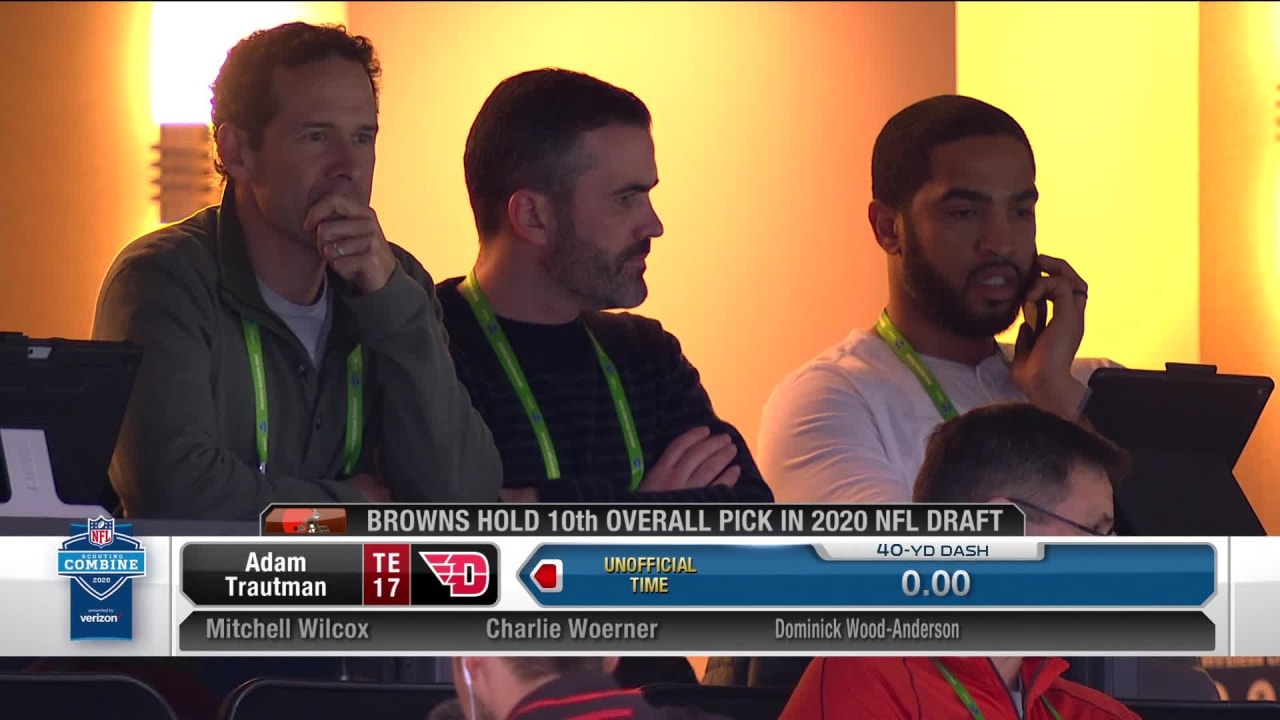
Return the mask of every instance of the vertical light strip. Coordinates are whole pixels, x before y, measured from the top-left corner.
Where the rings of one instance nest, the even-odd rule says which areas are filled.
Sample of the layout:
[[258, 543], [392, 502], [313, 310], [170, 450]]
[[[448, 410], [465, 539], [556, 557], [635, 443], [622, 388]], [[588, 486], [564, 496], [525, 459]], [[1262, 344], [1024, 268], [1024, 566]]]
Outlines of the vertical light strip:
[[153, 2], [152, 7], [151, 45], [152, 59], [152, 118], [156, 125], [208, 123], [210, 110], [210, 86], [230, 48], [240, 39], [254, 31], [297, 20], [316, 23], [345, 23], [347, 18], [347, 2]]
[[[1280, 377], [1280, 145], [1277, 102], [1280, 79], [1280, 16], [1276, 3], [1200, 3], [1201, 23], [1201, 255], [1202, 277], [1202, 308], [1200, 317], [1203, 362], [1214, 364], [1223, 372]], [[1257, 513], [1273, 533], [1280, 527], [1280, 492], [1274, 482], [1276, 453], [1280, 452], [1280, 396], [1273, 395], [1235, 471]]]
[[209, 129], [211, 85], [231, 48], [242, 38], [256, 31], [293, 21], [320, 23], [345, 23], [346, 2], [156, 2], [151, 4], [151, 105], [153, 122], [159, 126], [156, 195], [161, 223], [176, 222], [218, 200], [219, 189], [212, 169], [212, 143]]
[[984, 99], [1010, 112], [1025, 127], [1036, 153], [1042, 201], [1038, 213], [1041, 252], [1067, 259], [1091, 286], [1088, 327], [1081, 353], [1106, 356], [1131, 366], [1162, 368], [1166, 361], [1196, 362], [1201, 355], [1197, 319], [1199, 312], [1198, 105], [1199, 3], [958, 2], [957, 7], [957, 86], [960, 93]]

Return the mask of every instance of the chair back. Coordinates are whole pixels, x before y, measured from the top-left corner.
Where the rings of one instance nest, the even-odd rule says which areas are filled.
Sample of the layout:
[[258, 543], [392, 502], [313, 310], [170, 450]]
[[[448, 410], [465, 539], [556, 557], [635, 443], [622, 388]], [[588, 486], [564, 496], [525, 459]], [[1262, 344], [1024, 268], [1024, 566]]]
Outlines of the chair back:
[[136, 720], [177, 720], [176, 714], [156, 690], [136, 679], [125, 675], [106, 673], [0, 673], [0, 715], [9, 720], [46, 720], [50, 718], [69, 718], [98, 716], [109, 710], [111, 715]]
[[424, 720], [436, 706], [457, 696], [453, 686], [433, 685], [316, 681], [297, 679], [255, 678], [234, 689], [224, 701], [218, 716], [220, 720], [278, 720], [284, 717], [295, 717], [310, 720], [351, 720], [356, 717], [380, 720]]

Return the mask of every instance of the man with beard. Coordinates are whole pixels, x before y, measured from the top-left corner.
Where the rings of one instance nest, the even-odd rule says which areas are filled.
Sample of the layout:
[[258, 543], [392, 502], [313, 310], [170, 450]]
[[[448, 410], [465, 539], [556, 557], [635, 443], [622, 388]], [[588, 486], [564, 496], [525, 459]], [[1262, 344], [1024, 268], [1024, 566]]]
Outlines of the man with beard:
[[[646, 299], [645, 258], [663, 227], [649, 197], [658, 180], [649, 109], [635, 94], [584, 74], [558, 69], [538, 69], [501, 81], [483, 104], [471, 128], [464, 153], [464, 172], [481, 245], [473, 270], [465, 277], [446, 280], [438, 287], [455, 364], [473, 402], [492, 431], [504, 464], [503, 499], [508, 502], [770, 502], [772, 498], [739, 431], [716, 416], [697, 371], [681, 351], [680, 343], [655, 320], [606, 309], [633, 308]], [[633, 683], [698, 681], [685, 658], [627, 657], [618, 676]]]
[[368, 38], [348, 35], [343, 28], [292, 23], [252, 34], [230, 50], [213, 86], [212, 113], [218, 168], [227, 182], [221, 203], [138, 239], [123, 250], [102, 283], [93, 336], [139, 344], [144, 354], [111, 468], [111, 478], [130, 517], [255, 520], [269, 503], [398, 501], [496, 502], [502, 473], [494, 442], [454, 372], [431, 277], [409, 253], [387, 242], [370, 202], [375, 161], [379, 64]]
[[[1083, 332], [1088, 286], [1066, 261], [1037, 253], [1035, 163], [1030, 144], [1020, 124], [1003, 111], [979, 100], [960, 96], [938, 96], [911, 105], [886, 122], [873, 148], [869, 222], [888, 260], [889, 292], [888, 305], [872, 328], [860, 329], [781, 381], [764, 408], [759, 446], [764, 474], [780, 502], [908, 502], [933, 427], [972, 408], [1003, 401], [1028, 402], [1065, 418], [1077, 419], [1083, 407], [1089, 375], [1107, 361], [1075, 359]], [[1021, 309], [1040, 301], [1052, 307], [1052, 318], [1038, 338], [1024, 322], [1014, 347], [999, 347], [993, 337], [1013, 325]]]
[[652, 239], [664, 232], [649, 195], [658, 182], [650, 114], [643, 102], [630, 92], [584, 74], [558, 69], [542, 69], [518, 74], [499, 83], [480, 109], [465, 144], [464, 171], [481, 247], [473, 269], [467, 276], [445, 280], [438, 288], [458, 373], [491, 430], [502, 457], [505, 476], [503, 498], [510, 502], [767, 502], [772, 499], [739, 432], [716, 416], [697, 371], [684, 356], [677, 340], [655, 320], [605, 309], [637, 307], [647, 296], [644, 272]]

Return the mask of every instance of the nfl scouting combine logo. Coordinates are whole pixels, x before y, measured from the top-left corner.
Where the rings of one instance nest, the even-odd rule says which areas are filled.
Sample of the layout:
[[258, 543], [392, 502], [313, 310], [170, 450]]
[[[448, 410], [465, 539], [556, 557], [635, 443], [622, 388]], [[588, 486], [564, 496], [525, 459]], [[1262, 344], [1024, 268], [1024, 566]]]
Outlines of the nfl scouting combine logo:
[[131, 579], [146, 576], [145, 550], [137, 540], [129, 535], [132, 525], [125, 523], [117, 524], [113, 518], [100, 517], [87, 520], [86, 524], [72, 523], [70, 538], [63, 542], [58, 552], [58, 575], [71, 578], [70, 627], [70, 640], [103, 639], [132, 640], [133, 636]]

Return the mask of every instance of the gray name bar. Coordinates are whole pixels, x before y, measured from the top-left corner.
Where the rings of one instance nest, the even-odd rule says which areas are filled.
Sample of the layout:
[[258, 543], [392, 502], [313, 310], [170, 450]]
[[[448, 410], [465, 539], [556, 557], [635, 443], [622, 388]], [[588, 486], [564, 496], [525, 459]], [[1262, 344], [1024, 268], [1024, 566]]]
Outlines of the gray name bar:
[[178, 627], [180, 652], [414, 652], [431, 653], [506, 652], [514, 654], [587, 651], [605, 654], [655, 651], [687, 654], [784, 651], [817, 654], [852, 651], [892, 654], [905, 651], [994, 653], [1001, 652], [1100, 654], [1147, 651], [1174, 654], [1207, 654], [1216, 651], [1214, 623], [1201, 612], [1040, 612], [1020, 611], [998, 612], [867, 612], [853, 610], [825, 612], [635, 612], [486, 612], [464, 611], [399, 612], [335, 611], [281, 612], [262, 611], [194, 612]]

